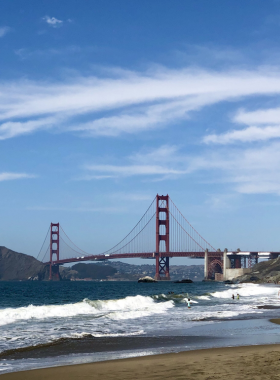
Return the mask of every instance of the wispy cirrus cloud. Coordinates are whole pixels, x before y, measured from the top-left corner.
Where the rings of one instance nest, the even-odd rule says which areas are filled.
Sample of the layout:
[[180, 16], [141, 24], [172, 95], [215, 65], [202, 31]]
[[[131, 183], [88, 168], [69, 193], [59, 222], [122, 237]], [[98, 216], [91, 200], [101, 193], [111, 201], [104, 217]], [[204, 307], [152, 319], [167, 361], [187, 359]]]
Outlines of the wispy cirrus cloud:
[[5, 35], [11, 31], [11, 28], [7, 26], [2, 26], [4, 27], [0, 27], [0, 38], [5, 36]]
[[241, 142], [251, 142], [264, 141], [277, 138], [280, 138], [280, 108], [261, 109], [253, 111], [249, 111], [241, 110], [234, 116], [233, 121], [235, 123], [244, 124], [248, 126], [242, 129], [234, 129], [221, 134], [211, 134], [203, 137], [203, 142], [208, 144], [212, 143], [217, 144], [231, 144]]
[[17, 180], [20, 179], [35, 178], [35, 175], [26, 173], [22, 173], [4, 172], [0, 173], [0, 182], [3, 181]]
[[234, 116], [233, 121], [237, 123], [245, 124], [249, 125], [250, 124], [263, 124], [261, 125], [268, 124], [280, 124], [280, 107], [275, 107], [277, 108], [259, 109], [252, 111], [248, 111], [242, 110], [238, 111], [236, 115]]
[[190, 181], [196, 181], [198, 177], [200, 182], [207, 183], [210, 185], [219, 183], [223, 186], [229, 186], [230, 193], [253, 194], [275, 194], [280, 195], [280, 142], [275, 142], [262, 147], [236, 147], [229, 150], [225, 148], [218, 150], [208, 150], [198, 155], [188, 155], [182, 152], [181, 147], [171, 146], [164, 146], [146, 151], [142, 151], [132, 156], [127, 157], [123, 159], [123, 164], [115, 165], [110, 164], [96, 165], [86, 165], [83, 169], [85, 175], [80, 177], [79, 180], [89, 180], [96, 179], [95, 176], [109, 176], [123, 180], [129, 177], [138, 177], [148, 181], [163, 180], [174, 180], [184, 177], [188, 177]]
[[50, 117], [48, 118], [41, 118], [24, 122], [13, 121], [4, 123], [0, 125], [0, 140], [4, 140], [10, 138], [18, 136], [23, 135], [29, 134], [35, 131], [48, 129], [53, 127], [58, 120], [55, 118]]
[[222, 144], [222, 145], [238, 143], [238, 142], [243, 143], [263, 141], [269, 140], [275, 138], [280, 138], [280, 125], [276, 126], [269, 126], [263, 127], [251, 126], [241, 130], [232, 130], [222, 134], [212, 134], [208, 135], [203, 138], [203, 142], [207, 144], [213, 143], [216, 144]]
[[[27, 133], [25, 129], [30, 127], [30, 134], [45, 127], [41, 123], [46, 122], [45, 129], [56, 128], [63, 132], [69, 132], [92, 136], [118, 136], [123, 134], [144, 132], [156, 128], [168, 126], [191, 117], [193, 111], [199, 111], [204, 107], [226, 101], [233, 101], [259, 95], [264, 96], [280, 94], [280, 70], [276, 68], [249, 70], [227, 70], [219, 71], [191, 68], [172, 70], [163, 67], [143, 72], [136, 72], [121, 70], [108, 71], [102, 76], [78, 77], [60, 82], [37, 82], [24, 80], [15, 82], [0, 82], [0, 127], [0, 138], [4, 139]], [[53, 120], [52, 127], [49, 126], [49, 118]]]
[[[107, 165], [91, 165], [86, 167], [87, 171], [96, 172], [109, 173], [113, 175], [111, 176], [118, 177], [143, 176], [143, 175], [147, 176], [170, 175], [174, 175], [183, 174], [184, 172], [182, 171], [158, 165], [129, 165], [125, 166]], [[90, 178], [90, 176], [87, 177]]]
[[165, 145], [151, 151], [144, 150], [126, 158], [127, 164], [123, 165], [99, 164], [88, 164], [83, 167], [85, 174], [75, 179], [80, 180], [85, 180], [118, 178], [137, 177], [135, 176], [149, 178], [153, 180], [160, 180], [168, 178], [180, 176], [186, 172], [178, 167], [178, 162], [173, 165], [172, 161], [178, 157], [171, 158], [173, 154], [178, 151], [178, 147]]

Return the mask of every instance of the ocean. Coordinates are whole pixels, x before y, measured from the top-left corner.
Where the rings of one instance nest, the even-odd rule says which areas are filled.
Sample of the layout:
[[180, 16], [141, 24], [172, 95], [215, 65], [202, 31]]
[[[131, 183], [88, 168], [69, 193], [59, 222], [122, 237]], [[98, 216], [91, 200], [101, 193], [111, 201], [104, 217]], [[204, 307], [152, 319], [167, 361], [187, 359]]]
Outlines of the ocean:
[[[171, 282], [160, 282], [156, 283], [75, 281], [71, 282], [0, 282], [0, 373], [68, 364], [73, 364], [112, 359], [204, 348], [256, 344], [280, 343], [280, 326], [269, 322], [270, 318], [280, 318], [280, 298], [278, 294], [280, 287], [276, 285], [264, 285], [248, 284], [230, 285], [212, 282], [196, 282], [189, 284], [175, 284]], [[186, 306], [187, 298], [191, 299], [191, 309]], [[235, 298], [238, 292], [241, 299]], [[235, 295], [234, 301], [231, 294]]]

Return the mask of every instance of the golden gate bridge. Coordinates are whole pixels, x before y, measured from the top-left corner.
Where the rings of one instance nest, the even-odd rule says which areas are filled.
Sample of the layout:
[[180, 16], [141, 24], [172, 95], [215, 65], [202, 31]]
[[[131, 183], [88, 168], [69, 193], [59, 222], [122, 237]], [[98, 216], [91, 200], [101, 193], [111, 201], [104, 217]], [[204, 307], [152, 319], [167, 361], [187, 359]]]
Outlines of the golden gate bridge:
[[170, 258], [175, 257], [203, 258], [205, 262], [205, 279], [214, 279], [216, 274], [223, 274], [227, 268], [250, 268], [258, 261], [258, 257], [277, 258], [280, 252], [243, 252], [239, 250], [233, 252], [223, 251], [216, 249], [202, 237], [183, 215], [168, 195], [157, 195], [154, 199], [143, 216], [130, 232], [118, 243], [106, 251], [99, 253], [88, 253], [78, 247], [68, 236], [59, 223], [51, 223], [43, 244], [37, 257], [40, 261], [49, 266], [49, 280], [59, 280], [59, 265], [87, 261], [100, 261], [116, 259], [137, 258], [154, 258], [156, 263], [155, 280], [170, 280], [169, 268], [170, 264]]

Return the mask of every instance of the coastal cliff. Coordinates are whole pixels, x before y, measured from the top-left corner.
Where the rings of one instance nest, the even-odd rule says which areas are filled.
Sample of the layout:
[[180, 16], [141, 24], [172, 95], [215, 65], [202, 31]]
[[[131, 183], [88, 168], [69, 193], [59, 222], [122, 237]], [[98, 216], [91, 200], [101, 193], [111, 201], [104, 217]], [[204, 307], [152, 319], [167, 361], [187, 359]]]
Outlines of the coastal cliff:
[[48, 279], [48, 274], [49, 268], [45, 265], [32, 256], [21, 253], [16, 252], [3, 246], [0, 246], [0, 281], [22, 280], [26, 280], [37, 277], [38, 280], [44, 280]]
[[266, 261], [261, 262], [257, 264], [253, 267], [251, 272], [242, 276], [238, 277], [233, 280], [235, 282], [248, 283], [246, 282], [261, 283], [279, 283], [280, 281], [280, 257], [278, 257], [278, 258]]

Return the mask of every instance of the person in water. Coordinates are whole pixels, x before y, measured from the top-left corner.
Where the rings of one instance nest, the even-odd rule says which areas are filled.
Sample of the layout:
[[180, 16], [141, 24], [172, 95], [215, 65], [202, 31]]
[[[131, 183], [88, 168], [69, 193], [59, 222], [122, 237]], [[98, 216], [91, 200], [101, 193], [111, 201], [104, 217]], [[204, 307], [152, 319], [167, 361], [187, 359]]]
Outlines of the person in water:
[[234, 294], [232, 294], [232, 298], [234, 301], [235, 296], [234, 298]]
[[237, 294], [237, 299], [238, 301], [240, 297], [238, 293]]
[[187, 305], [190, 310], [191, 307], [191, 303], [190, 298], [188, 298]]

